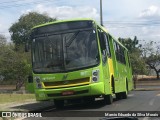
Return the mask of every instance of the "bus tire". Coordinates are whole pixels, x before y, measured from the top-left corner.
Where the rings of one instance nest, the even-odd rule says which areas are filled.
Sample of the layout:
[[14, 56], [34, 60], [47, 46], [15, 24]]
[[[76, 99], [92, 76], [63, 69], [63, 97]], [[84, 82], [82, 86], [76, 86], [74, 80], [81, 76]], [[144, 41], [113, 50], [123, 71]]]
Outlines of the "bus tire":
[[64, 100], [54, 100], [54, 104], [57, 109], [61, 109], [64, 108]]
[[115, 86], [114, 81], [114, 77], [112, 75], [111, 87], [113, 95], [115, 92]]
[[128, 82], [126, 78], [126, 91], [125, 91], [121, 93], [122, 99], [127, 99], [128, 87]]
[[121, 93], [117, 93], [115, 94], [116, 96], [117, 101], [118, 100], [122, 99], [122, 97]]
[[113, 98], [111, 94], [107, 95], [104, 95], [104, 103], [105, 105], [109, 105], [113, 103]]
[[128, 92], [129, 91], [128, 84], [128, 80], [126, 78], [126, 91]]
[[121, 95], [122, 99], [127, 99], [127, 92], [125, 91], [126, 92], [122, 92]]

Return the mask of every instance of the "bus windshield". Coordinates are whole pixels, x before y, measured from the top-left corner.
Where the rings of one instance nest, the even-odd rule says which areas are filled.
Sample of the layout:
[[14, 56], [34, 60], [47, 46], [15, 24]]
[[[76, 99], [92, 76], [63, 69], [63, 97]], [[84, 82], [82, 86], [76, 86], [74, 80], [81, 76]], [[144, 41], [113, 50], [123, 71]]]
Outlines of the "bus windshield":
[[85, 29], [81, 30], [75, 29], [77, 30], [59, 32], [59, 33], [42, 36], [37, 37], [33, 38], [32, 50], [33, 66], [33, 71], [37, 73], [45, 73], [62, 72], [66, 72], [68, 71], [82, 69], [88, 67], [97, 65], [99, 62], [99, 57], [98, 46], [96, 38], [96, 34], [95, 30], [91, 29]]

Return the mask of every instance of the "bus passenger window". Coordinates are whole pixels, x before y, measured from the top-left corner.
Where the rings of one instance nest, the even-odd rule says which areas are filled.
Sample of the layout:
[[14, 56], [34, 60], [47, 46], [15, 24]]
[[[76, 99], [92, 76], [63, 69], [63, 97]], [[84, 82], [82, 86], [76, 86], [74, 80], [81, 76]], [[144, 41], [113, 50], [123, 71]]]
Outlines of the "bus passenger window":
[[99, 38], [100, 42], [99, 40], [101, 49], [102, 56], [102, 60], [104, 64], [106, 63], [107, 59], [106, 47], [106, 43], [103, 32], [99, 30], [98, 31]]
[[98, 32], [100, 42], [101, 52], [104, 53], [102, 52], [106, 49], [104, 36], [103, 33], [103, 31], [102, 33], [99, 29]]
[[119, 61], [121, 63], [126, 64], [125, 57], [125, 52], [124, 54], [125, 51], [123, 47], [122, 49], [122, 46], [116, 42], [114, 42], [114, 47], [117, 61]]
[[106, 50], [108, 57], [111, 57], [110, 49], [109, 42], [109, 38], [105, 33], [104, 36], [105, 42]]

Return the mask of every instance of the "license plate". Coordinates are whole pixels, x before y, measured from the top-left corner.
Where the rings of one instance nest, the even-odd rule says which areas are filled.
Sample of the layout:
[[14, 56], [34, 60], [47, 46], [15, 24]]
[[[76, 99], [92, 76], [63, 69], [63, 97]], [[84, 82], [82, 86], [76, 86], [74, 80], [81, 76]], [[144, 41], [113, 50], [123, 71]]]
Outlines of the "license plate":
[[61, 93], [63, 94], [61, 95], [65, 95], [63, 96], [68, 95], [73, 95], [74, 93], [74, 91], [65, 91]]

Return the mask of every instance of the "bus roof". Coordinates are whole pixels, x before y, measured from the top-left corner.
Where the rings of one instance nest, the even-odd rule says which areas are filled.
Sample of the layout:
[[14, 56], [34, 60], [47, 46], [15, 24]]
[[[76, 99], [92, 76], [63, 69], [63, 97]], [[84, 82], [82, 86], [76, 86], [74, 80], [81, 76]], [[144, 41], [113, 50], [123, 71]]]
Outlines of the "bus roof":
[[124, 48], [128, 51], [128, 49], [120, 42], [118, 42], [120, 41], [115, 38], [110, 34], [109, 33], [106, 28], [102, 26], [95, 22], [101, 29], [110, 35], [113, 39], [115, 41]]
[[78, 18], [80, 19], [76, 19], [62, 20], [58, 20], [51, 22], [46, 23], [38, 25], [32, 28], [33, 29], [45, 26], [54, 24], [66, 22], [79, 21], [92, 21], [96, 24], [104, 31], [110, 35], [117, 43], [127, 50], [127, 48], [121, 43], [117, 40], [110, 34], [109, 33], [106, 28], [97, 23], [95, 20], [88, 18]]
[[62, 20], [58, 20], [51, 22], [46, 23], [38, 25], [32, 28], [33, 29], [45, 26], [53, 24], [61, 23], [66, 22], [79, 21], [90, 21], [88, 20], [95, 22], [95, 20], [88, 18], [84, 18], [82, 19], [76, 19]]

